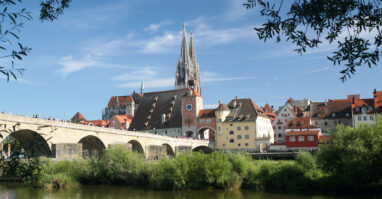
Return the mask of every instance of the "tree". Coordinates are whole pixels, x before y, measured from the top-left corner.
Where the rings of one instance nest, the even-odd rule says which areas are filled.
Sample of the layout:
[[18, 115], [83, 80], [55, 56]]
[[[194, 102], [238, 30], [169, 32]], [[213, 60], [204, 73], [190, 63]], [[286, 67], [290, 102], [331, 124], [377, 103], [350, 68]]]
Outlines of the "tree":
[[343, 77], [339, 78], [343, 81], [355, 74], [359, 66], [366, 65], [370, 68], [378, 63], [381, 51], [382, 37], [381, 27], [382, 25], [382, 0], [294, 0], [291, 4], [285, 5], [283, 0], [272, 3], [268, 0], [249, 0], [243, 5], [250, 9], [256, 7], [260, 7], [260, 15], [266, 17], [267, 22], [258, 27], [254, 28], [259, 39], [266, 41], [275, 37], [277, 43], [283, 40], [290, 41], [296, 45], [295, 51], [301, 55], [306, 52], [307, 48], [317, 48], [321, 43], [330, 44], [337, 41], [337, 50], [327, 57], [334, 65], [338, 65], [343, 67], [340, 72]]
[[[0, 0], [0, 59], [5, 59], [10, 61], [10, 66], [0, 65], [0, 75], [6, 78], [8, 82], [11, 79], [17, 79], [17, 74], [21, 75], [25, 69], [19, 68], [15, 66], [15, 60], [22, 60], [22, 57], [27, 55], [31, 50], [31, 48], [24, 46], [18, 41], [21, 38], [18, 35], [20, 32], [25, 20], [28, 21], [32, 19], [31, 13], [24, 8], [19, 8], [18, 4], [22, 4], [22, 0]], [[64, 9], [69, 7], [71, 0], [45, 0], [40, 2], [40, 20], [43, 21], [48, 20], [52, 21], [58, 18], [59, 15], [63, 14]], [[15, 42], [18, 45], [14, 45]]]

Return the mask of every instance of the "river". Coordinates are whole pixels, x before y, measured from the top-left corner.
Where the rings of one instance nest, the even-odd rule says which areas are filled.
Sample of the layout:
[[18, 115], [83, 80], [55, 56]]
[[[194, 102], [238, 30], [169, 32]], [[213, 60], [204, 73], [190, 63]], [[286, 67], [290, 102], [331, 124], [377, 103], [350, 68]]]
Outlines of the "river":
[[190, 191], [161, 191], [147, 190], [125, 186], [82, 186], [65, 190], [59, 190], [59, 191], [43, 189], [37, 189], [21, 184], [0, 183], [0, 199], [208, 199], [264, 199], [331, 199], [354, 198], [382, 198], [382, 194], [378, 196], [374, 195], [356, 195], [352, 194], [346, 195], [315, 195], [293, 194], [258, 193], [253, 191], [247, 190], [236, 191], [212, 190]]

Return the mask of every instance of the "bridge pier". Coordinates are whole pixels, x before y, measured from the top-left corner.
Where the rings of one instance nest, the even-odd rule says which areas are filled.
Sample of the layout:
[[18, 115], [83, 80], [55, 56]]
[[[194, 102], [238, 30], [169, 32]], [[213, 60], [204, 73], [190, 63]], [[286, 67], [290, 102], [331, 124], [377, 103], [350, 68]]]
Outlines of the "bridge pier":
[[145, 155], [147, 160], [158, 160], [166, 157], [167, 155], [167, 150], [166, 146], [160, 145], [149, 145], [147, 146], [145, 151], [146, 151]]
[[191, 152], [192, 150], [191, 146], [176, 146], [175, 149], [175, 154], [176, 156], [187, 153]]
[[59, 160], [66, 159], [78, 159], [82, 158], [82, 144], [80, 143], [73, 144], [71, 143], [60, 143], [56, 144], [52, 144], [52, 158], [55, 158]]

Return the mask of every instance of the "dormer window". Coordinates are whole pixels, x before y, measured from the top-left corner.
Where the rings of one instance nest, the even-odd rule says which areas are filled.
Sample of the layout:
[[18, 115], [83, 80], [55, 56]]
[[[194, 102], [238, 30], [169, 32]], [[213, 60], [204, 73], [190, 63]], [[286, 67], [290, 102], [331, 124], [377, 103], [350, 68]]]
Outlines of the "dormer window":
[[362, 107], [361, 110], [362, 114], [365, 114], [367, 111], [367, 107]]
[[334, 113], [332, 113], [332, 117], [336, 117], [336, 114]]
[[355, 109], [358, 113], [360, 110], [361, 109], [357, 106], [356, 105]]
[[371, 107], [370, 105], [368, 108], [368, 111], [372, 111], [373, 109], [372, 105]]

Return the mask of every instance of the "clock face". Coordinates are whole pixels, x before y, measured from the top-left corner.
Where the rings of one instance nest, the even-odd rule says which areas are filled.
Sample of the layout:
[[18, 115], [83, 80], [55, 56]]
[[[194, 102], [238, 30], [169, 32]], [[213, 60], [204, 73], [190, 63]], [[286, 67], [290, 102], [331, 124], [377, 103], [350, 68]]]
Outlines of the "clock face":
[[192, 104], [187, 104], [186, 106], [186, 110], [189, 111], [193, 110], [192, 109]]

